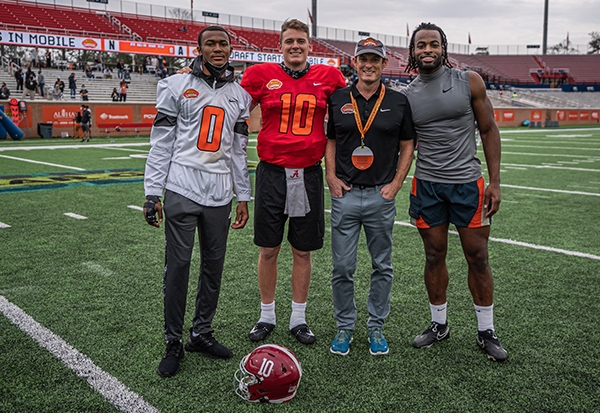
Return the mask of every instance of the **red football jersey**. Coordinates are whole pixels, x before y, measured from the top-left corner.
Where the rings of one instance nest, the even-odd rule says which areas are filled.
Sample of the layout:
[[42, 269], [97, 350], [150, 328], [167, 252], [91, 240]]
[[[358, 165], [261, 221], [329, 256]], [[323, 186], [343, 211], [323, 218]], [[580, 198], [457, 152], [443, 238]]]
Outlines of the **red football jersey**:
[[312, 65], [307, 73], [299, 79], [294, 79], [289, 75], [276, 63], [265, 63], [251, 66], [244, 72], [241, 85], [252, 97], [253, 103], [261, 105], [262, 119], [262, 126], [258, 136], [257, 151], [260, 160], [286, 168], [304, 168], [316, 164], [324, 155], [326, 140], [324, 125], [328, 97], [336, 90], [346, 86], [345, 80], [341, 72], [335, 67], [324, 65]]

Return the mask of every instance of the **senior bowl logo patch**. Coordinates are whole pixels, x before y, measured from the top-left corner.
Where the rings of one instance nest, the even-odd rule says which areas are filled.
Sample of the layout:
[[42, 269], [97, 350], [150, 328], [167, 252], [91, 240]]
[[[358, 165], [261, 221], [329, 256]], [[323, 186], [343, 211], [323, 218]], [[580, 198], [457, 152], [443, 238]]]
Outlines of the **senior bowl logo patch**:
[[268, 90], [273, 90], [281, 88], [282, 84], [283, 83], [279, 80], [277, 79], [273, 79], [269, 81], [266, 86]]
[[372, 38], [366, 38], [362, 43], [363, 46], [377, 46], [377, 41]]
[[187, 98], [196, 98], [199, 96], [199, 92], [194, 89], [187, 89], [183, 94], [184, 97]]
[[352, 104], [351, 103], [347, 103], [341, 107], [341, 110], [342, 114], [352, 114], [354, 113], [354, 109]]

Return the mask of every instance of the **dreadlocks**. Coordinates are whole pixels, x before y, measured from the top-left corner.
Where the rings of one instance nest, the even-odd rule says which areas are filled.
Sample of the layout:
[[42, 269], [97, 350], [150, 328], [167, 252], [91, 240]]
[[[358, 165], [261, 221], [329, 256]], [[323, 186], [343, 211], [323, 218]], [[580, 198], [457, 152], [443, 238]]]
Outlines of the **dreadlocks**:
[[432, 23], [426, 23], [422, 22], [413, 32], [410, 40], [409, 51], [409, 56], [407, 65], [405, 69], [405, 72], [418, 69], [418, 65], [414, 55], [415, 43], [414, 45], [416, 33], [421, 30], [435, 30], [439, 32], [441, 37], [442, 49], [442, 65], [446, 66], [451, 68], [452, 66], [448, 60], [447, 47], [447, 39], [445, 34], [441, 28], [436, 25]]

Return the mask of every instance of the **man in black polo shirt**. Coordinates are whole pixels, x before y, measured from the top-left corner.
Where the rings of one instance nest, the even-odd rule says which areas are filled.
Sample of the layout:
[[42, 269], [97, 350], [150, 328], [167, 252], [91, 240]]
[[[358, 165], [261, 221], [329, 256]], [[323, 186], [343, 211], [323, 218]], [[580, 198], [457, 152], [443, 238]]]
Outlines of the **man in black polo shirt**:
[[401, 188], [412, 163], [415, 137], [410, 106], [405, 96], [383, 85], [381, 75], [387, 63], [385, 47], [379, 40], [368, 38], [357, 42], [353, 61], [358, 73], [358, 80], [349, 87], [334, 92], [329, 101], [329, 115], [326, 151], [326, 177], [331, 195], [332, 257], [333, 261], [332, 282], [334, 310], [338, 331], [330, 349], [332, 353], [344, 355], [348, 354], [356, 319], [356, 308], [354, 300], [354, 274], [357, 263], [357, 249], [361, 226], [364, 227], [368, 247], [372, 260], [372, 269], [368, 302], [369, 319], [367, 323], [371, 354], [376, 355], [388, 354], [389, 349], [382, 332], [384, 321], [390, 311], [390, 295], [393, 277], [392, 260], [392, 235], [396, 211], [395, 196]]

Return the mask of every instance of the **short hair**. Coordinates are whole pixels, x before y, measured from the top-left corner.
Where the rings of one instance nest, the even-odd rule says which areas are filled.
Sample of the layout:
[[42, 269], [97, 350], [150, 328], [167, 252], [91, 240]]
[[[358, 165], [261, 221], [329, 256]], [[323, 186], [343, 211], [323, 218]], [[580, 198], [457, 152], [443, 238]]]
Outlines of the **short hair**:
[[289, 19], [284, 22], [281, 27], [280, 36], [280, 44], [282, 40], [284, 32], [289, 29], [293, 29], [307, 33], [306, 34], [310, 43], [310, 33], [309, 28], [307, 24], [297, 19]]
[[414, 45], [416, 33], [422, 30], [432, 30], [437, 31], [440, 33], [442, 49], [442, 65], [446, 66], [451, 68], [452, 66], [448, 60], [447, 47], [447, 39], [445, 34], [442, 29], [438, 26], [430, 22], [426, 23], [422, 22], [413, 32], [410, 40], [409, 49], [409, 53], [408, 62], [405, 69], [405, 72], [409, 72], [411, 70], [417, 70], [418, 66], [417, 62], [413, 55], [414, 54], [415, 44]]
[[201, 46], [202, 36], [205, 32], [210, 31], [218, 31], [226, 33], [228, 38], [229, 43], [231, 46], [231, 36], [227, 30], [220, 26], [214, 25], [210, 25], [212, 26], [208, 26], [201, 30], [198, 36], [198, 43], [199, 49]]

